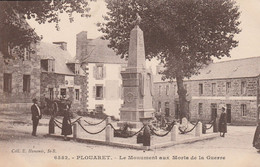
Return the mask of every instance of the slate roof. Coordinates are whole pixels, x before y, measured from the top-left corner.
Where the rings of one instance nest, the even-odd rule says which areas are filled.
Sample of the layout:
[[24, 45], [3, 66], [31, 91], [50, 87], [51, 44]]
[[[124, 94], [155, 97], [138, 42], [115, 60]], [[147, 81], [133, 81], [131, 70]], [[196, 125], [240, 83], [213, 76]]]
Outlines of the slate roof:
[[[200, 70], [200, 74], [192, 76], [189, 80], [204, 80], [215, 79], [238, 78], [251, 77], [255, 77], [259, 75], [260, 73], [260, 57], [252, 57], [250, 58], [240, 59], [225, 61], [210, 64], [204, 68]], [[167, 82], [161, 80], [161, 75], [158, 75], [154, 76], [154, 82]]]
[[112, 49], [108, 47], [109, 41], [107, 40], [102, 40], [100, 36], [99, 38], [93, 39], [88, 39], [88, 42], [87, 51], [90, 56], [87, 60], [88, 63], [100, 63], [117, 64], [124, 64], [128, 62], [124, 59], [121, 59], [120, 56], [116, 55], [115, 51]]
[[[38, 55], [42, 58], [40, 59], [55, 59], [55, 73], [70, 75], [74, 75], [74, 73], [70, 70], [66, 64], [67, 63], [69, 63], [76, 62], [74, 57], [72, 57], [70, 53], [67, 51], [62, 49], [59, 45], [55, 44], [46, 43], [44, 42], [40, 42], [40, 43], [37, 50], [38, 51]], [[84, 74], [81, 68], [80, 74]]]

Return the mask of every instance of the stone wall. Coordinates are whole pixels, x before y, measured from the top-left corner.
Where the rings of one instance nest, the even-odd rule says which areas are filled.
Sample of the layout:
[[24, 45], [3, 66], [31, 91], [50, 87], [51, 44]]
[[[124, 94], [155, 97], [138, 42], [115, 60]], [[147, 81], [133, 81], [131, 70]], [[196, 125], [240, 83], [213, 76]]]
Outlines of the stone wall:
[[[19, 111], [26, 110], [30, 111], [30, 107], [32, 103], [32, 99], [35, 98], [39, 98], [40, 96], [40, 58], [36, 53], [30, 53], [30, 60], [24, 60], [24, 61], [20, 59], [10, 60], [8, 64], [4, 63], [3, 55], [4, 54], [0, 53], [0, 102], [0, 111], [8, 111], [6, 110]], [[4, 92], [4, 73], [8, 73], [12, 75], [12, 88], [11, 92]], [[30, 75], [30, 92], [23, 92], [23, 75]], [[36, 50], [36, 45], [32, 44], [31, 47], [34, 50]]]
[[[41, 97], [46, 96], [44, 97], [50, 98], [49, 93], [49, 88], [53, 88], [54, 93], [53, 97], [57, 99], [59, 95], [60, 97], [60, 89], [65, 87], [67, 94], [66, 98], [70, 99], [72, 102], [72, 106], [71, 110], [74, 111], [79, 111], [77, 110], [85, 111], [87, 107], [87, 93], [88, 95], [87, 88], [87, 76], [79, 75], [75, 75], [74, 78], [74, 85], [70, 87], [66, 86], [65, 81], [65, 74], [58, 74], [54, 73], [42, 72], [41, 77]], [[76, 100], [76, 96], [75, 89], [79, 89], [79, 100]]]
[[[231, 105], [231, 124], [238, 125], [255, 125], [257, 116], [257, 89], [258, 81], [257, 77], [252, 77], [250, 78], [245, 78], [223, 79], [206, 80], [188, 81], [184, 81], [184, 85], [186, 85], [187, 89], [187, 99], [189, 102], [189, 111], [191, 120], [197, 120], [199, 119], [205, 122], [210, 122], [212, 117], [211, 108], [211, 104], [216, 102], [217, 108], [217, 113], [219, 117], [221, 110], [220, 111], [221, 106]], [[178, 103], [178, 99], [176, 82], [171, 83], [163, 82], [156, 82], [154, 85], [155, 94], [154, 92], [153, 104], [155, 109], [158, 110], [158, 102], [161, 101], [162, 111], [164, 111], [164, 102], [170, 102], [170, 113], [175, 116], [175, 111], [176, 103]], [[165, 92], [167, 83], [170, 85], [170, 94], [167, 96]], [[246, 105], [246, 110], [244, 116], [242, 113], [241, 105]], [[203, 110], [201, 114], [199, 114], [199, 103], [202, 103], [203, 107]], [[199, 89], [199, 84], [203, 84], [203, 94], [200, 94]], [[245, 84], [245, 92], [241, 91], [242, 82], [246, 83]], [[227, 82], [232, 83], [230, 88], [227, 92]], [[159, 86], [161, 86], [161, 95], [159, 95]], [[211, 87], [215, 84], [215, 90]]]
[[[231, 124], [240, 125], [254, 125], [256, 122], [257, 106], [256, 102], [257, 88], [257, 78], [244, 78], [228, 79], [214, 80], [192, 81], [185, 82], [190, 85], [191, 89], [187, 92], [191, 95], [192, 101], [191, 99], [190, 107], [191, 119], [195, 120], [200, 119], [206, 121], [206, 122], [211, 120], [211, 104], [216, 102], [217, 106], [217, 112], [219, 117], [221, 112], [220, 107], [229, 104], [231, 105]], [[203, 103], [203, 111], [201, 115], [198, 114], [198, 108], [199, 103]], [[203, 84], [203, 94], [199, 94], [199, 84]], [[242, 115], [242, 109], [241, 105], [246, 105], [245, 115]], [[241, 84], [243, 81], [245, 84], [245, 93], [241, 90], [242, 85]], [[231, 86], [227, 92], [227, 82], [231, 82]], [[216, 91], [212, 90], [212, 85], [214, 82], [216, 85]]]
[[[255, 96], [257, 95], [257, 78], [241, 78], [237, 79], [229, 79], [211, 80], [191, 81], [186, 81], [185, 83], [189, 84], [192, 88], [188, 93], [192, 94], [192, 96]], [[242, 81], [246, 83], [246, 92], [244, 93], [241, 92], [241, 85]], [[227, 90], [226, 83], [229, 82], [231, 83], [231, 87], [229, 93], [227, 93], [226, 88]], [[199, 93], [199, 84], [203, 84], [203, 94], [201, 95]], [[215, 83], [216, 85], [216, 89], [213, 95], [212, 90], [212, 84]]]

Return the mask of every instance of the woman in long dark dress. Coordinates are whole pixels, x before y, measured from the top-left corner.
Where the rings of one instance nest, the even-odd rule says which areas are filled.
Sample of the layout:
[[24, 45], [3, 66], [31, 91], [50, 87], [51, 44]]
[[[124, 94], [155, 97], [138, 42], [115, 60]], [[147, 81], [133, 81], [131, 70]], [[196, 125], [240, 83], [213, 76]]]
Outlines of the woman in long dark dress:
[[227, 123], [226, 112], [226, 108], [224, 107], [222, 107], [222, 112], [220, 116], [219, 123], [219, 129], [220, 135], [221, 137], [225, 137], [225, 133], [227, 133]]
[[69, 105], [66, 105], [63, 114], [64, 112], [64, 116], [62, 124], [62, 133], [60, 134], [64, 135], [64, 140], [68, 140], [67, 137], [67, 135], [71, 135], [72, 133], [72, 128], [71, 124], [70, 115], [69, 111], [70, 109]]

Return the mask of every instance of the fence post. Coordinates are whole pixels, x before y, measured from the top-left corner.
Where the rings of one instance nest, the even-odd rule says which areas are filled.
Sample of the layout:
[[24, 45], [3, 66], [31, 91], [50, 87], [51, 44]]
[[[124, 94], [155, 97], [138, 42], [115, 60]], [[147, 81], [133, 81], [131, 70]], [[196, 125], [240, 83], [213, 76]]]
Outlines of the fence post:
[[[106, 138], [106, 142], [112, 142], [113, 138], [113, 132], [114, 134], [112, 127], [111, 126], [107, 126], [106, 129], [106, 134], [105, 132]], [[106, 125], [110, 124], [111, 122], [111, 117], [107, 117], [106, 121]]]
[[54, 117], [52, 116], [49, 122], [49, 134], [54, 134], [55, 132], [55, 126], [54, 121]]
[[177, 125], [174, 125], [171, 131], [171, 141], [177, 141], [178, 132], [178, 128]]
[[76, 126], [78, 126], [76, 121], [73, 125], [73, 138], [75, 141], [77, 137], [77, 133], [78, 127]]
[[202, 134], [202, 122], [201, 124], [200, 120], [195, 128], [195, 136], [200, 137]]

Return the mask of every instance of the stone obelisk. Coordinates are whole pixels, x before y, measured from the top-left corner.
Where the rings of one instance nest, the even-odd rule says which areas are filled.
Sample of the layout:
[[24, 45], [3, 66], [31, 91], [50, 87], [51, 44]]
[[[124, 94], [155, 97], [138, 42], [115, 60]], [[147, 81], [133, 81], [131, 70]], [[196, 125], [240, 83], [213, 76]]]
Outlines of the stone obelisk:
[[135, 128], [142, 127], [143, 125], [142, 121], [148, 119], [152, 118], [155, 111], [152, 106], [152, 93], [153, 89], [152, 87], [153, 83], [152, 76], [151, 72], [146, 69], [145, 56], [145, 49], [144, 44], [143, 31], [139, 27], [140, 22], [141, 20], [139, 15], [137, 13], [137, 19], [135, 27], [132, 30], [130, 34], [130, 38], [129, 51], [128, 62], [126, 70], [121, 72], [121, 74], [123, 81], [124, 103], [120, 109], [120, 120], [119, 127], [125, 122], [129, 123]]

